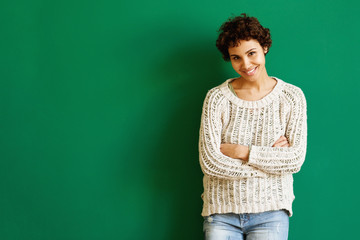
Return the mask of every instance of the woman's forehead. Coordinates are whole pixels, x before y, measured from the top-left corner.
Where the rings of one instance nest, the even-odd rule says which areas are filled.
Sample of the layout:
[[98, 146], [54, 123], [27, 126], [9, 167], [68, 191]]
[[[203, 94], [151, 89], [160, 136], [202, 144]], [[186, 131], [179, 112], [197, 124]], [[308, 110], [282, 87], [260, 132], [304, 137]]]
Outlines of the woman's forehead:
[[236, 52], [241, 52], [245, 53], [252, 49], [256, 49], [261, 48], [261, 46], [257, 40], [252, 39], [250, 40], [240, 40], [235, 47], [231, 46], [229, 47], [229, 51]]

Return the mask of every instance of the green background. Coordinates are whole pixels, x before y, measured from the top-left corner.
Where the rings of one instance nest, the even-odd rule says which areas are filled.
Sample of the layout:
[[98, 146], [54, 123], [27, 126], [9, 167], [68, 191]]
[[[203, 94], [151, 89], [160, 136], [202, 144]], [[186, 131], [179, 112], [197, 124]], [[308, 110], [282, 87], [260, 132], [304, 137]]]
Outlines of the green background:
[[202, 103], [207, 90], [238, 74], [224, 61], [215, 46], [218, 28], [228, 17], [245, 12], [258, 18], [263, 25], [271, 30], [273, 44], [266, 58], [267, 73], [303, 88], [308, 103], [308, 154], [301, 171], [294, 176], [295, 200], [293, 204], [294, 216], [290, 218], [289, 239], [346, 239], [356, 235], [360, 211], [358, 206], [359, 196], [358, 116], [360, 36], [359, 32], [358, 1], [305, 0], [299, 1], [278, 0], [238, 1], [127, 1], [105, 0], [19, 1], [1, 0], [0, 5], [0, 145], [0, 239], [10, 240], [124, 239], [202, 239], [202, 174], [198, 160], [198, 135]]

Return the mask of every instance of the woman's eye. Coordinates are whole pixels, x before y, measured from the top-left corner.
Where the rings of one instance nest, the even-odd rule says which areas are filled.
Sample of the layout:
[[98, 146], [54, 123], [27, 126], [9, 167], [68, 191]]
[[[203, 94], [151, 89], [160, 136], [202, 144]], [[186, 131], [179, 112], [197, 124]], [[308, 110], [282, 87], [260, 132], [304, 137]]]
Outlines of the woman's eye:
[[250, 56], [255, 54], [257, 52], [250, 52], [249, 54]]

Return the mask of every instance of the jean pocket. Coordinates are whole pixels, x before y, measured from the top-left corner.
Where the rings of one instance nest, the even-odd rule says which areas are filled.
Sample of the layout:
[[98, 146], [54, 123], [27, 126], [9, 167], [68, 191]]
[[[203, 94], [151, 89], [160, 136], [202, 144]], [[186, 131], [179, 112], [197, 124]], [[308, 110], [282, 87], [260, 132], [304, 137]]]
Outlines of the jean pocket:
[[275, 210], [267, 211], [263, 212], [258, 215], [259, 219], [259, 220], [264, 221], [276, 220], [280, 220], [282, 221], [289, 218], [287, 211], [283, 209], [279, 210]]

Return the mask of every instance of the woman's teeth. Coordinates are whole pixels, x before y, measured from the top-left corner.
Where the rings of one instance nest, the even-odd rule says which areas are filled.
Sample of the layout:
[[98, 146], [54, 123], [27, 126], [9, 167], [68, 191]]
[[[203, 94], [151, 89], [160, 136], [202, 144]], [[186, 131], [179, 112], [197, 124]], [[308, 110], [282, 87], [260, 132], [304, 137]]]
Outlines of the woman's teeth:
[[251, 74], [255, 72], [256, 68], [256, 67], [251, 70], [245, 73], [250, 74]]

